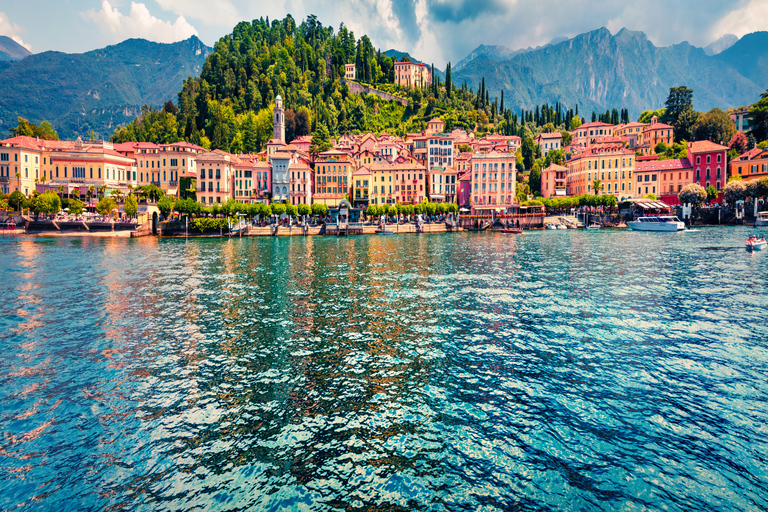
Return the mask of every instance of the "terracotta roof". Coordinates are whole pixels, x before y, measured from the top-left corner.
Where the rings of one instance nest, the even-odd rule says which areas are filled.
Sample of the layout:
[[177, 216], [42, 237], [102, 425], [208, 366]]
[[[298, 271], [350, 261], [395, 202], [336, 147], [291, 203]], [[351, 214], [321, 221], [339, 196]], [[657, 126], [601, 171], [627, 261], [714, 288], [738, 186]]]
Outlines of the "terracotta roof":
[[581, 125], [574, 130], [572, 131], [576, 131], [580, 129], [589, 128], [610, 127], [611, 127], [615, 126], [610, 124], [601, 122], [589, 122], [591, 123], [586, 123]]
[[647, 131], [659, 129], [671, 129], [674, 127], [663, 123], [656, 122], [658, 123], [647, 125], [647, 126], [644, 131]]
[[560, 132], [552, 132], [550, 133], [542, 133], [537, 136], [542, 138], [549, 139], [558, 139], [562, 138], [562, 136]]
[[552, 163], [551, 163], [549, 167], [543, 170], [546, 171], [560, 171], [567, 170], [567, 167], [565, 167]]
[[691, 169], [692, 167], [687, 157], [682, 159], [662, 160], [643, 161], [636, 164], [636, 172], [647, 171], [660, 171], [682, 169]]
[[471, 171], [467, 171], [459, 177], [459, 181], [467, 181], [471, 180]]
[[723, 146], [710, 141], [696, 141], [688, 144], [689, 149], [693, 153], [700, 153], [720, 151], [726, 151], [729, 149], [725, 146]]
[[764, 150], [756, 147], [743, 153], [736, 158], [731, 161], [744, 161], [753, 159], [756, 156], [760, 155]]

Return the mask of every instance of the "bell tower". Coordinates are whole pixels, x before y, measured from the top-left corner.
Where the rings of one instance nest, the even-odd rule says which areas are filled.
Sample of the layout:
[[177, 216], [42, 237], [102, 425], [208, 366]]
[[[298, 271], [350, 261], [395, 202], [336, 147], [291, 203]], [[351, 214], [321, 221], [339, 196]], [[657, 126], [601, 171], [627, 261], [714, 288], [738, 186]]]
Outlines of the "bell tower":
[[274, 137], [272, 138], [285, 142], [284, 112], [282, 103], [282, 99], [279, 93], [275, 99], [274, 117], [273, 121], [274, 131]]

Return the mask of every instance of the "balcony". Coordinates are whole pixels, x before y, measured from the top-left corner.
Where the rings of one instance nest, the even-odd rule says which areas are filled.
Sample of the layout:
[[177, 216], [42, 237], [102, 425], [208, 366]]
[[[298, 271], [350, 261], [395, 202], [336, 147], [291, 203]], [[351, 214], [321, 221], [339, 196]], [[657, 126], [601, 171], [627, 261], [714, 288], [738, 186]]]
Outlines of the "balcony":
[[10, 180], [11, 179], [7, 176], [0, 176], [0, 183], [8, 183]]
[[168, 185], [171, 186], [178, 186], [178, 180], [170, 180], [169, 182], [168, 180]]

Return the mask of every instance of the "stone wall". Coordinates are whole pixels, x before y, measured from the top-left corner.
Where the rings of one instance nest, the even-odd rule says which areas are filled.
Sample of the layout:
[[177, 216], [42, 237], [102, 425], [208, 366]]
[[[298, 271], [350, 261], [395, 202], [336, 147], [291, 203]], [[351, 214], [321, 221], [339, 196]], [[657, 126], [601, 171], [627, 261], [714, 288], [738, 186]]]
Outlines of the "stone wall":
[[363, 94], [373, 94], [378, 96], [385, 100], [392, 100], [397, 101], [404, 105], [408, 104], [407, 100], [401, 98], [385, 92], [374, 89], [370, 87], [364, 86], [356, 82], [342, 80], [342, 83], [346, 83], [352, 93]]

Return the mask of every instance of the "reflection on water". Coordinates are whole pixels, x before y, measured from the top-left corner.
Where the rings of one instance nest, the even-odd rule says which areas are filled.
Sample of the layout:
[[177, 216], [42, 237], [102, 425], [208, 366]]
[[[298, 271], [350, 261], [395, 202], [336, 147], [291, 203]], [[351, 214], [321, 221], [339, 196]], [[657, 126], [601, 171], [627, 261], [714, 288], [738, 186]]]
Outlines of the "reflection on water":
[[719, 228], [678, 234], [552, 231], [521, 235], [475, 234], [388, 237], [201, 240], [0, 239], [3, 254], [0, 381], [0, 508], [268, 510], [384, 508], [391, 510], [713, 509], [752, 510], [768, 509], [768, 388], [767, 255], [743, 252], [744, 228]]

